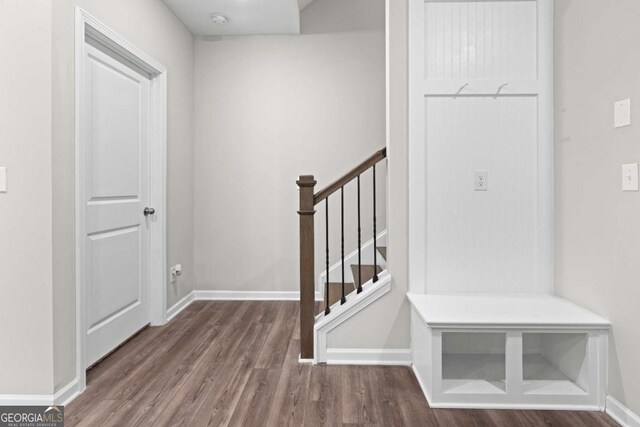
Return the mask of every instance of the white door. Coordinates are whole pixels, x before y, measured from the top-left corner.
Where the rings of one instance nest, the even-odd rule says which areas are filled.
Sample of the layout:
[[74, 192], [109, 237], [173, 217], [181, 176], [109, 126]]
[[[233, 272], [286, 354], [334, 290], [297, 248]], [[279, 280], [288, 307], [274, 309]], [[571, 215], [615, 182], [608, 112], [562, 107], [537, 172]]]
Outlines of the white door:
[[86, 337], [85, 342], [85, 368], [93, 364], [149, 323], [149, 298], [148, 294], [150, 234], [149, 228], [153, 215], [148, 204], [150, 191], [149, 163], [150, 85], [149, 79], [99, 50], [86, 44], [84, 52], [84, 89], [81, 109], [81, 178], [83, 185], [81, 192], [84, 222], [84, 280]]

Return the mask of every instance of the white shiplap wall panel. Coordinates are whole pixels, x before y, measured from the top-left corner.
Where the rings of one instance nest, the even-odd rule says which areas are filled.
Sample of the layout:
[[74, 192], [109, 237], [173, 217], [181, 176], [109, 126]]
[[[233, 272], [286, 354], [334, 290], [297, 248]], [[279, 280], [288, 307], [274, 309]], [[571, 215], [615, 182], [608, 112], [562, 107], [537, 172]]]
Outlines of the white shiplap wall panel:
[[537, 79], [537, 2], [532, 0], [503, 1], [425, 1], [425, 79], [438, 81], [457, 80], [467, 81], [472, 80], [533, 80]]
[[[415, 292], [469, 294], [504, 293], [547, 293], [553, 291], [553, 135], [552, 129], [553, 9], [552, 0], [410, 0], [410, 155], [409, 162], [410, 200], [410, 286]], [[484, 170], [489, 171], [489, 192], [473, 192], [473, 171]]]
[[[536, 283], [537, 161], [538, 146], [537, 96], [487, 96], [461, 97], [425, 97], [427, 156], [427, 293], [528, 293], [545, 292], [546, 288]], [[473, 186], [473, 171], [489, 171], [489, 192], [475, 192]]]

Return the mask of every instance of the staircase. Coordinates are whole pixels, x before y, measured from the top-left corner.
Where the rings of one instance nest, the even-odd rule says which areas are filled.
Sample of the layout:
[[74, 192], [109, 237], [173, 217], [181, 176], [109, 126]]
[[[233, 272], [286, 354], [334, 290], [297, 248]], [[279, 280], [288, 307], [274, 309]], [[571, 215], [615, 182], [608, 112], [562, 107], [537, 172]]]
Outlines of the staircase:
[[[379, 275], [383, 270], [380, 265], [366, 264], [359, 265], [357, 264], [351, 264], [350, 268], [354, 279], [354, 283], [345, 283], [345, 297], [358, 289], [355, 283], [361, 283], [365, 284]], [[328, 295], [328, 303], [329, 307], [341, 301], [342, 295], [342, 282], [330, 282], [325, 284], [324, 295]], [[378, 253], [386, 262], [386, 247], [377, 247], [376, 249]], [[327, 305], [327, 301], [323, 300], [318, 313], [325, 312]], [[362, 280], [358, 280], [361, 272]]]
[[[344, 306], [352, 304], [356, 313], [359, 308], [355, 306], [374, 297], [379, 297], [375, 285], [384, 269], [378, 264], [378, 259], [386, 260], [387, 253], [386, 246], [378, 245], [376, 191], [376, 164], [386, 160], [386, 148], [382, 148], [350, 171], [320, 191], [315, 192], [316, 181], [312, 175], [300, 176], [297, 182], [299, 188], [300, 250], [300, 325], [301, 359], [316, 359], [314, 355], [314, 330], [318, 323], [326, 324], [326, 318], [331, 315], [333, 308], [339, 308], [339, 317], [345, 314]], [[345, 206], [344, 202], [345, 194], [344, 187], [349, 184], [357, 186], [357, 253], [357, 262], [349, 262], [353, 281], [346, 281], [345, 272], [347, 264], [345, 256]], [[324, 265], [327, 279], [323, 285], [323, 300], [318, 317], [315, 302], [315, 227], [314, 218], [316, 207], [322, 204], [325, 211], [325, 225], [324, 242], [326, 257]], [[372, 235], [373, 263], [362, 263], [363, 250], [361, 220], [361, 175], [371, 172], [373, 189], [371, 202], [372, 210]], [[341, 249], [339, 266], [341, 271], [341, 281], [329, 280], [331, 276], [329, 241], [330, 232], [329, 221], [329, 197], [339, 195], [339, 204], [332, 202], [332, 206], [339, 206], [341, 217], [340, 237]], [[389, 280], [385, 276], [384, 284], [387, 289]]]

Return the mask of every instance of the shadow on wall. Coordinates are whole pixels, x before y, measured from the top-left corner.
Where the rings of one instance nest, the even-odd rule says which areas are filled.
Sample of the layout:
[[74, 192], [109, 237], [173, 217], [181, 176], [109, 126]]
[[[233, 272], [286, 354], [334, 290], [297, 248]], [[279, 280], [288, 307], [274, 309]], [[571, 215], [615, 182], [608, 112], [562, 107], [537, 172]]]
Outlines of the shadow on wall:
[[385, 6], [384, 1], [368, 0], [315, 0], [300, 12], [300, 20], [301, 34], [315, 34], [365, 31], [378, 31], [385, 26]]

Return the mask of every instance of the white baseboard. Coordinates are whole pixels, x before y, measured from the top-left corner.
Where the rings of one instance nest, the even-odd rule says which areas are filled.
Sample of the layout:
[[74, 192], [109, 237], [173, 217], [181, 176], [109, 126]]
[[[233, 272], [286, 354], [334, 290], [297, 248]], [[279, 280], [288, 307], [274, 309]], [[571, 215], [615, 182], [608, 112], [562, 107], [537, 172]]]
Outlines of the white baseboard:
[[0, 406], [26, 406], [47, 405], [51, 405], [53, 402], [53, 395], [5, 395], [0, 395]]
[[608, 395], [606, 398], [606, 408], [605, 412], [618, 423], [625, 427], [640, 427], [640, 417], [625, 406], [620, 402], [614, 398]]
[[170, 308], [167, 311], [166, 317], [168, 322], [174, 318], [178, 314], [191, 304], [194, 300], [194, 292], [192, 291], [176, 303]]
[[80, 394], [79, 381], [76, 378], [53, 395], [0, 395], [0, 406], [25, 406], [48, 405], [66, 405], [72, 401], [76, 397]]
[[[267, 301], [288, 300], [299, 300], [299, 292], [295, 291], [233, 291], [193, 290], [167, 310], [167, 322], [171, 321], [177, 315], [189, 306], [192, 302], [202, 300], [263, 300]], [[315, 301], [322, 301], [322, 294], [316, 291]]]
[[330, 348], [326, 350], [327, 360], [326, 364], [343, 365], [402, 365], [407, 366], [411, 365], [411, 349], [334, 349]]
[[53, 397], [53, 403], [57, 405], [67, 405], [81, 393], [79, 381], [75, 379], [55, 393]]
[[[208, 290], [193, 290], [194, 300], [268, 300], [272, 301], [299, 300], [301, 294], [297, 291], [230, 291]], [[316, 294], [316, 300], [321, 300], [321, 295]]]

